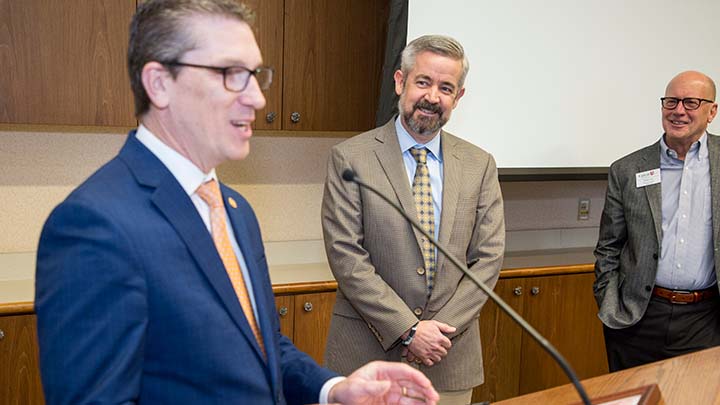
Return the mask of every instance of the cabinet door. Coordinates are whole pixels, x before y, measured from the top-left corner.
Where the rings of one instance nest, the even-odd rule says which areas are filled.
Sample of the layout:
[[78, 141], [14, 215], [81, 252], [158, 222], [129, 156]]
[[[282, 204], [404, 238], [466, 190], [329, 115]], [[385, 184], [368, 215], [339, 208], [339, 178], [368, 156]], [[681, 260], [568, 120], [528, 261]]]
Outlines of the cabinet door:
[[[520, 359], [522, 336], [520, 327], [498, 306], [489, 299], [480, 313], [480, 330], [484, 369], [484, 384], [474, 389], [472, 401], [477, 402], [488, 401], [493, 402], [519, 395]], [[497, 283], [494, 291], [517, 312], [522, 314], [524, 301], [524, 278], [511, 278], [509, 279], [500, 279]]]
[[0, 122], [19, 124], [54, 124], [92, 126], [135, 126], [133, 100], [126, 68], [127, 45], [129, 32], [128, 25], [136, 6], [136, 0], [67, 0], [63, 1], [31, 0], [0, 0], [0, 92]]
[[0, 341], [0, 399], [3, 404], [43, 404], [44, 400], [39, 372], [37, 337], [34, 315], [15, 315], [0, 317], [0, 329], [2, 337]]
[[280, 323], [281, 333], [293, 341], [294, 325], [294, 296], [288, 295], [284, 296], [276, 296], [275, 298], [277, 311]]
[[[379, 94], [381, 69], [383, 63], [389, 4], [386, 0], [285, 0], [283, 87], [283, 128], [294, 130], [355, 131], [367, 130], [373, 127]], [[298, 113], [298, 122], [293, 122], [292, 113]]]
[[[581, 380], [608, 372], [601, 323], [597, 317], [597, 307], [592, 293], [593, 273], [526, 278], [526, 303], [524, 308], [526, 319], [546, 338], [551, 342], [568, 361]], [[523, 363], [520, 372], [520, 394], [528, 393], [568, 383], [569, 379], [547, 353], [530, 337], [524, 334], [521, 358]]]
[[335, 292], [322, 292], [324, 293], [301, 294], [295, 296], [295, 310], [294, 343], [298, 349], [308, 354], [320, 364], [323, 364], [323, 359], [332, 312], [332, 308], [335, 300]]
[[283, 24], [284, 0], [245, 0], [245, 4], [255, 11], [256, 18], [253, 27], [259, 47], [263, 56], [263, 63], [274, 69], [273, 82], [271, 88], [264, 92], [266, 99], [266, 107], [256, 112], [255, 128], [266, 130], [280, 130], [282, 123], [282, 112], [283, 66]]

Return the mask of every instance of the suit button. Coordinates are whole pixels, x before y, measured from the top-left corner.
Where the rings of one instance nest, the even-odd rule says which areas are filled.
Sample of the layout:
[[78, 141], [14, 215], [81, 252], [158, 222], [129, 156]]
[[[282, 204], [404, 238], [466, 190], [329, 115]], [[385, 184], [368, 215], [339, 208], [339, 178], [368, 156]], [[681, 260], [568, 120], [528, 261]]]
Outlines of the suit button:
[[652, 256], [654, 260], [657, 260], [658, 258], [657, 252], [656, 254], [655, 252]]
[[652, 290], [652, 287], [648, 285], [646, 285], [645, 288], [646, 292], [647, 290], [648, 292]]
[[413, 310], [413, 311], [416, 316], [418, 316], [422, 315], [423, 311], [422, 308], [418, 307]]
[[424, 267], [421, 267], [417, 268], [417, 274], [422, 275], [426, 274], [425, 273], [425, 269]]

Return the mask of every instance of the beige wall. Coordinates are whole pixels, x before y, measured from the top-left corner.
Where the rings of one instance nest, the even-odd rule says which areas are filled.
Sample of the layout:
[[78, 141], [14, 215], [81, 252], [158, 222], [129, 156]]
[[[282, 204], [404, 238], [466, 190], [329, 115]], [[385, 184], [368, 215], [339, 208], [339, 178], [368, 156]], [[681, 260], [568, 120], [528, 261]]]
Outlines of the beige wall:
[[[125, 134], [21, 132], [0, 131], [0, 206], [3, 210], [0, 219], [0, 255], [34, 252], [43, 222], [53, 207], [90, 174], [118, 151], [125, 139]], [[260, 220], [264, 240], [268, 243], [275, 262], [286, 262], [288, 258], [281, 258], [283, 246], [312, 246], [314, 256], [322, 255], [319, 216], [327, 153], [331, 147], [344, 138], [283, 136], [279, 133], [264, 133], [253, 138], [251, 156], [244, 161], [225, 164], [218, 171], [222, 180], [242, 193], [254, 207]], [[593, 246], [596, 237], [606, 181], [559, 181], [545, 182], [502, 183], [505, 202], [509, 251], [582, 247]], [[591, 199], [591, 218], [587, 221], [577, 221], [577, 204], [580, 197]], [[0, 264], [0, 278], [6, 270]]]

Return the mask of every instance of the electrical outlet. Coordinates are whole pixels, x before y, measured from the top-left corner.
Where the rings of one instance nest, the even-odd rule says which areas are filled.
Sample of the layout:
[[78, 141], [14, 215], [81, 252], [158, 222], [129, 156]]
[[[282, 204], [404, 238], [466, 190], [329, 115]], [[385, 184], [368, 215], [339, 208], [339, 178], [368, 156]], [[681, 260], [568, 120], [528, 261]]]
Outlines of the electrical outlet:
[[580, 200], [579, 198], [578, 209], [578, 214], [577, 216], [578, 220], [589, 220], [590, 214], [590, 199], [581, 198]]

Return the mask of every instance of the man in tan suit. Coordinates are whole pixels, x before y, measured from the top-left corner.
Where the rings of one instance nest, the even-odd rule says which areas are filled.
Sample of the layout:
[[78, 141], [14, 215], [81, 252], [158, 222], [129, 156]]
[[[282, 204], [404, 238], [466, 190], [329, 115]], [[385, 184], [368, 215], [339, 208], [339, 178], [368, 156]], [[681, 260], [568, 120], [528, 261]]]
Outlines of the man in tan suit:
[[425, 36], [412, 41], [403, 51], [401, 69], [394, 74], [400, 115], [383, 126], [343, 142], [331, 150], [322, 209], [322, 219], [326, 251], [338, 288], [325, 357], [328, 367], [340, 373], [351, 372], [371, 359], [404, 360], [421, 369], [441, 393], [441, 403], [470, 403], [472, 387], [484, 382], [478, 320], [479, 312], [487, 297], [390, 206], [368, 190], [342, 180], [343, 170], [352, 169], [358, 177], [396, 201], [411, 216], [416, 219], [488, 286], [493, 287], [499, 275], [504, 249], [504, 213], [494, 158], [485, 151], [442, 130], [464, 93], [463, 85], [469, 66], [461, 45], [451, 37]]

